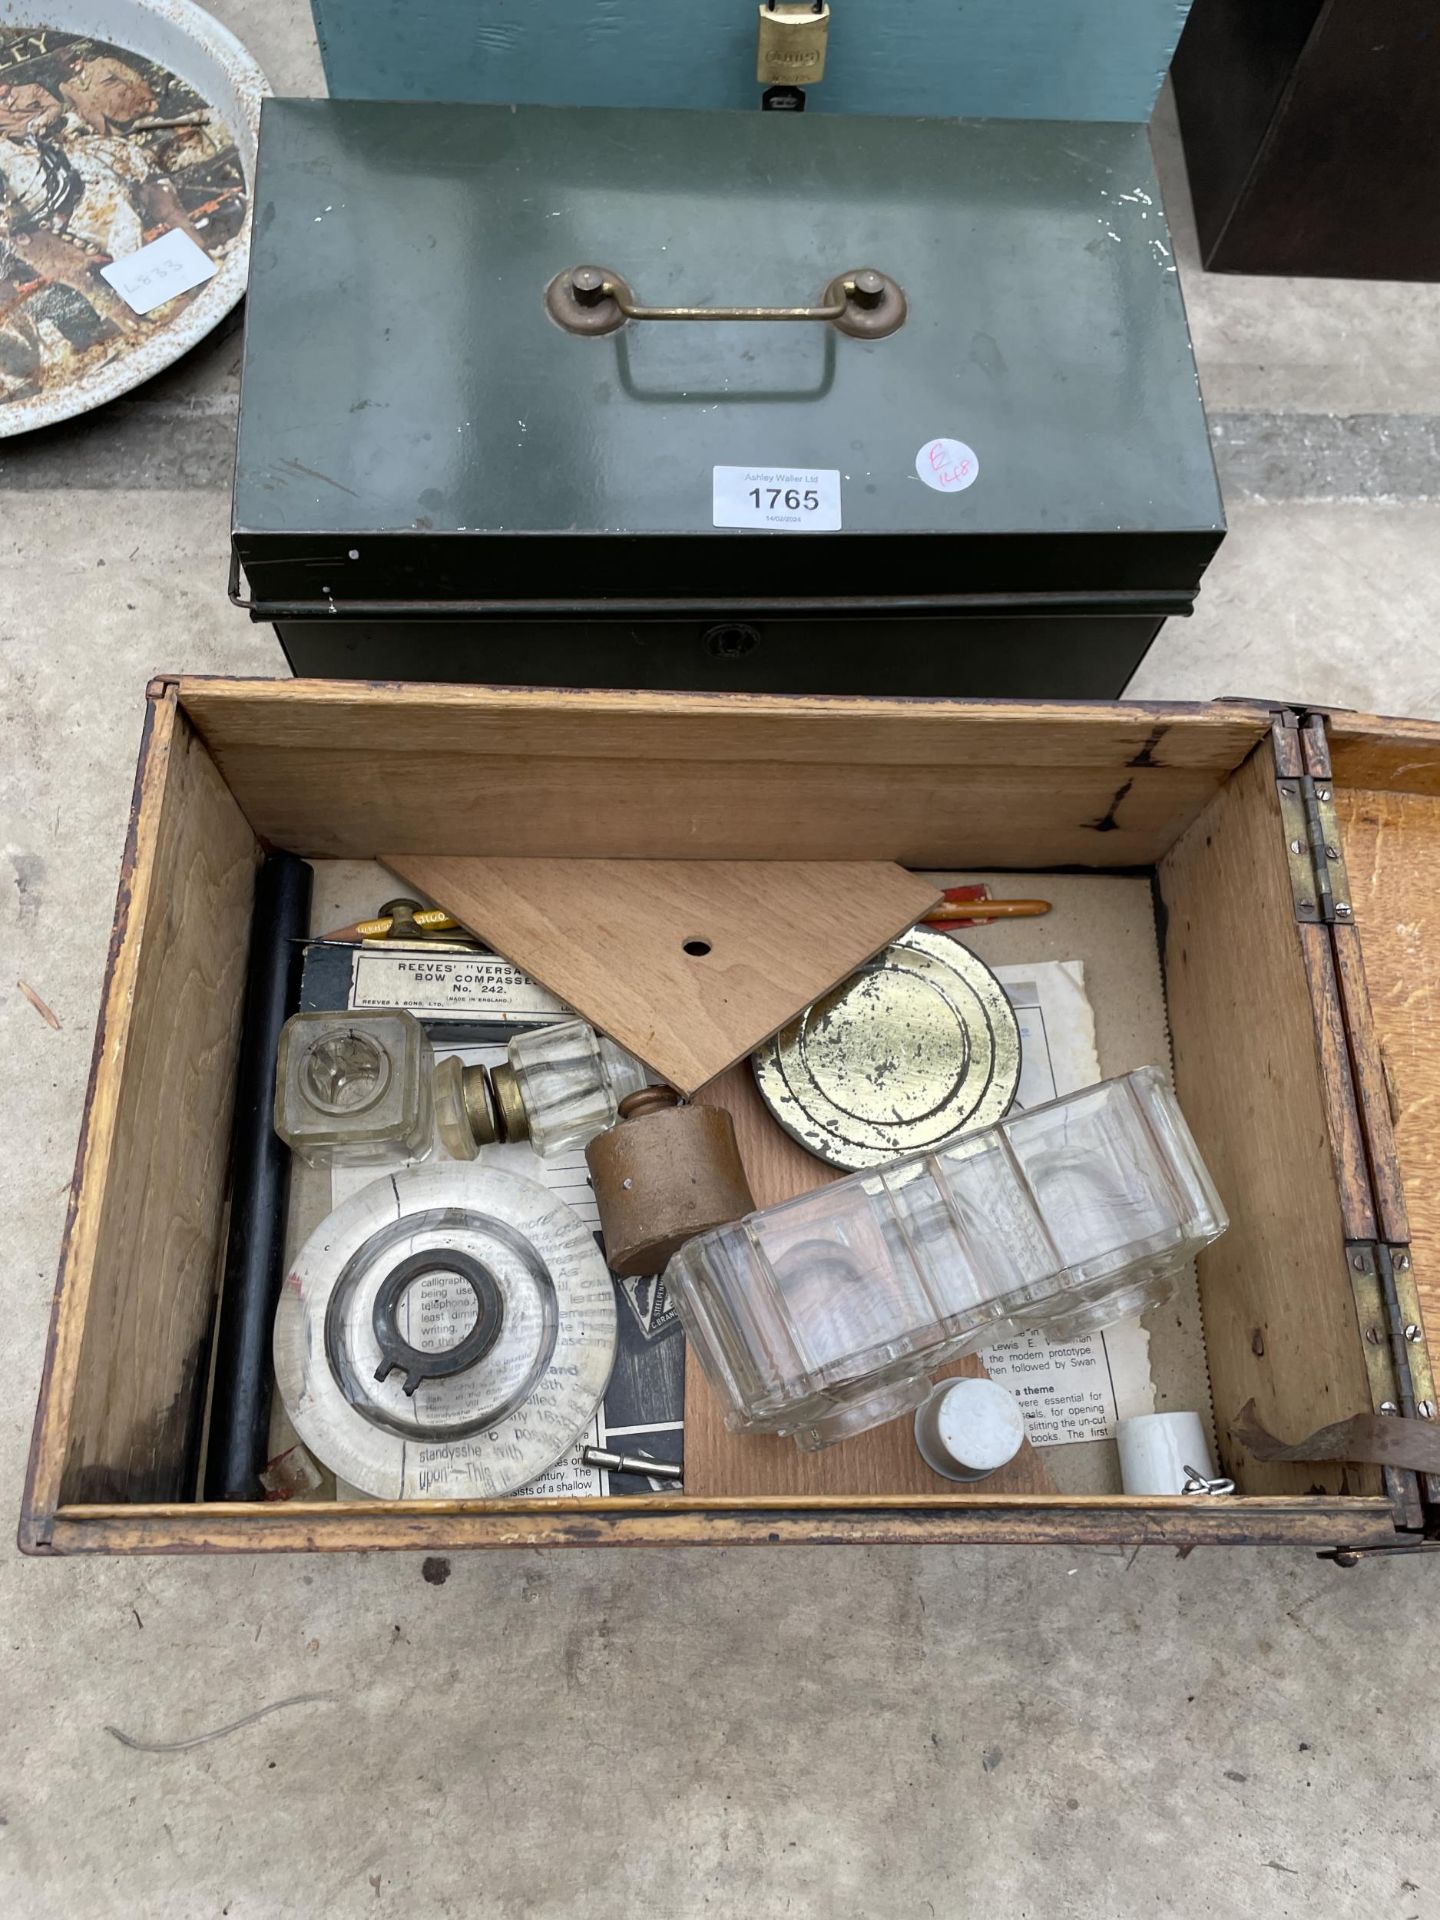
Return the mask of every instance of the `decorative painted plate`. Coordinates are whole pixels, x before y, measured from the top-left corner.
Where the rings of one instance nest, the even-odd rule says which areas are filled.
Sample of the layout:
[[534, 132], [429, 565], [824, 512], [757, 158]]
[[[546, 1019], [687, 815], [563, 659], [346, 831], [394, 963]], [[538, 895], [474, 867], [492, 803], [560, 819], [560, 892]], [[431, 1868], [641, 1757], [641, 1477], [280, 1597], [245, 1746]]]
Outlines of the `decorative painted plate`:
[[237, 39], [189, 0], [0, 0], [0, 438], [76, 416], [134, 388], [179, 358], [224, 319], [244, 294], [248, 274], [252, 188], [264, 76]]

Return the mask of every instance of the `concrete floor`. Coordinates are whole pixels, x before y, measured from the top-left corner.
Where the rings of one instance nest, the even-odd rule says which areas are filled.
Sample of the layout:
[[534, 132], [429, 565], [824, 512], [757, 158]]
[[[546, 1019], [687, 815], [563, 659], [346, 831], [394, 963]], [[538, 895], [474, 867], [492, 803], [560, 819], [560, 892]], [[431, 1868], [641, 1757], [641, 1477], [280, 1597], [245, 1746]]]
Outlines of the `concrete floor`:
[[[934, 1551], [457, 1555], [443, 1585], [425, 1579], [418, 1557], [48, 1563], [1, 1553], [0, 1913], [38, 1916], [539, 1915], [1091, 1916], [1172, 1915], [1428, 1920], [1440, 1914], [1433, 1563], [1383, 1559], [1344, 1573], [1301, 1552]], [[8, 860], [1, 1006], [5, 1070], [27, 1096], [0, 1103], [12, 1252], [0, 1279], [12, 1355], [0, 1425], [0, 1483], [16, 1507], [101, 975], [145, 680], [155, 669], [280, 672], [275, 643], [226, 605], [223, 446], [233, 412], [239, 342], [232, 332], [102, 421], [0, 449], [0, 666], [5, 682], [0, 798]], [[1207, 395], [1214, 410], [1234, 528], [1190, 623], [1172, 623], [1134, 690], [1147, 696], [1262, 695], [1440, 714], [1440, 463], [1440, 288], [1207, 279], [1194, 268], [1169, 120], [1158, 125]], [[292, 0], [217, 3], [285, 91], [314, 91], [319, 72], [304, 10]], [[320, 1695], [188, 1752], [135, 1752], [110, 1735], [180, 1740], [296, 1694]], [[29, 980], [60, 1018], [52, 1031], [9, 983]]]

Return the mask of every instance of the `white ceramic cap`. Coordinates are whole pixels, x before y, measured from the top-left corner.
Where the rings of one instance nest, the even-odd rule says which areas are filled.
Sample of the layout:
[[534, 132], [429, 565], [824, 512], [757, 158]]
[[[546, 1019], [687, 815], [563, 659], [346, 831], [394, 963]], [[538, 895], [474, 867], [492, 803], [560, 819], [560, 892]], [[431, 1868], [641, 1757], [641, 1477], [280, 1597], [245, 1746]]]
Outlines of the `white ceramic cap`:
[[938, 1474], [954, 1480], [972, 1481], [984, 1478], [1015, 1458], [1025, 1438], [1023, 1418], [1017, 1401], [1005, 1388], [988, 1379], [962, 1378], [939, 1383], [915, 1413], [915, 1442], [927, 1464]]
[[1175, 1495], [1183, 1492], [1190, 1467], [1207, 1480], [1216, 1478], [1204, 1426], [1197, 1412], [1183, 1411], [1141, 1415], [1119, 1421], [1116, 1434], [1124, 1493], [1128, 1495]]

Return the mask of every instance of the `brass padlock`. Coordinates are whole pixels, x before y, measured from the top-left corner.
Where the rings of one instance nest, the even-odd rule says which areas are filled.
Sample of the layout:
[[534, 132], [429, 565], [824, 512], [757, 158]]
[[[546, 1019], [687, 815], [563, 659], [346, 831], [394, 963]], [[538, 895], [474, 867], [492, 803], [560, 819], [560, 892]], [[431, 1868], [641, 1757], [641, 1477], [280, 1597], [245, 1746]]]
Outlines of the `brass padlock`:
[[802, 0], [799, 4], [786, 0], [762, 0], [759, 10], [759, 27], [756, 78], [764, 86], [809, 86], [823, 78], [830, 20], [829, 0]]

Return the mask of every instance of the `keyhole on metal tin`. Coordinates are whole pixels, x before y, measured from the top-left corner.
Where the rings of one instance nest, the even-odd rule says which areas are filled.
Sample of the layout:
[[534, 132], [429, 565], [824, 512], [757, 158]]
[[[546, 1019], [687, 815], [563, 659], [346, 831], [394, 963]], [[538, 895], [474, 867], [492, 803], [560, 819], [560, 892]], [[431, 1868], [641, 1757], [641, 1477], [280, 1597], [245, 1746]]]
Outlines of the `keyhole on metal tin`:
[[756, 627], [747, 623], [724, 623], [708, 628], [703, 637], [704, 643], [713, 656], [721, 658], [741, 658], [754, 651], [760, 642], [761, 635]]

